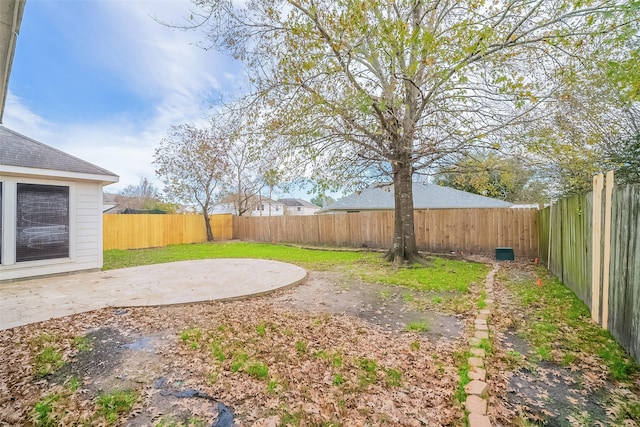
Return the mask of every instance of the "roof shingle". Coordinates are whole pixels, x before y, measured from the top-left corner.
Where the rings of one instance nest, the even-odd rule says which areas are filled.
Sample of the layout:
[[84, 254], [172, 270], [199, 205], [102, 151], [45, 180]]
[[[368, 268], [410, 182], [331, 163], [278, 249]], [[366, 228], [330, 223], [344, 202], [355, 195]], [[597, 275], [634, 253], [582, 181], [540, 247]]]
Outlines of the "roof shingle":
[[22, 135], [3, 126], [0, 126], [0, 165], [52, 170], [86, 174], [99, 175], [117, 177], [114, 173], [99, 167], [49, 146]]
[[[508, 202], [433, 184], [413, 182], [413, 195], [414, 209], [438, 209], [461, 208], [507, 208], [513, 205]], [[322, 209], [318, 213], [337, 211], [380, 210], [393, 210], [395, 206], [393, 184], [377, 184], [345, 197]]]

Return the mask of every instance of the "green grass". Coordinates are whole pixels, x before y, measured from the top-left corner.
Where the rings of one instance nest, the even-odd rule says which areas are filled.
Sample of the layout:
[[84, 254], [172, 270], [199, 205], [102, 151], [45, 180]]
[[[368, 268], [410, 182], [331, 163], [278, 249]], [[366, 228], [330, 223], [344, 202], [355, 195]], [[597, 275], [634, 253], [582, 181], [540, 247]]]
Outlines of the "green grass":
[[58, 394], [50, 394], [41, 398], [36, 404], [32, 413], [32, 420], [36, 426], [45, 427], [52, 427], [57, 426], [59, 422], [53, 414], [53, 404], [61, 398]]
[[181, 332], [180, 337], [181, 340], [188, 345], [191, 349], [195, 349], [199, 348], [203, 335], [203, 330], [196, 328], [190, 328]]
[[338, 265], [349, 265], [363, 259], [374, 259], [381, 256], [374, 253], [330, 251], [306, 249], [282, 245], [265, 244], [244, 242], [222, 242], [216, 243], [174, 245], [158, 248], [131, 250], [109, 250], [104, 252], [104, 263], [103, 270], [115, 269], [136, 266], [188, 260], [219, 258], [252, 258], [277, 260], [297, 264], [309, 269], [322, 270]]
[[[486, 276], [489, 267], [478, 263], [437, 258], [433, 258], [429, 266], [416, 265], [411, 267], [396, 269], [382, 259], [381, 254], [368, 252], [306, 249], [282, 245], [241, 242], [223, 242], [185, 245], [173, 245], [160, 248], [132, 250], [110, 250], [104, 252], [104, 270], [179, 261], [218, 258], [246, 258], [269, 259], [292, 263], [311, 270], [338, 270], [345, 271], [368, 282], [398, 286], [425, 291], [454, 291], [467, 293], [472, 283], [478, 283]], [[381, 294], [382, 299], [392, 297], [386, 294]]]
[[92, 343], [91, 339], [85, 336], [79, 336], [74, 338], [74, 346], [81, 352], [87, 352], [91, 350], [92, 348]]
[[130, 412], [138, 398], [138, 394], [132, 390], [122, 390], [100, 395], [97, 400], [98, 413], [110, 424], [116, 424], [121, 416]]
[[471, 353], [467, 352], [456, 352], [454, 356], [457, 362], [459, 379], [458, 386], [456, 392], [454, 396], [457, 401], [462, 403], [466, 401], [467, 395], [465, 390], [465, 386], [472, 380], [469, 376], [470, 364], [469, 366], [468, 359]]
[[543, 269], [539, 268], [536, 274], [543, 279], [544, 286], [536, 286], [532, 280], [521, 279], [517, 280], [504, 276], [503, 281], [520, 302], [528, 320], [526, 325], [521, 325], [517, 333], [532, 345], [536, 356], [539, 360], [555, 362], [567, 366], [586, 355], [599, 358], [607, 368], [611, 378], [615, 380], [628, 380], [640, 369], [615, 341], [609, 332], [592, 323], [587, 306], [569, 289]]
[[34, 359], [35, 365], [35, 374], [39, 377], [43, 377], [54, 372], [65, 365], [62, 355], [59, 350], [52, 346], [47, 346], [38, 353], [36, 355]]
[[429, 266], [416, 265], [412, 267], [391, 270], [388, 265], [380, 262], [363, 271], [359, 274], [365, 281], [405, 287], [418, 290], [439, 292], [446, 291], [455, 291], [468, 293], [472, 283], [480, 282], [488, 274], [489, 268], [483, 264], [439, 258], [433, 258]]
[[268, 378], [268, 366], [260, 362], [253, 362], [246, 368], [246, 373], [258, 379], [264, 379]]
[[305, 354], [306, 354], [307, 350], [307, 343], [306, 343], [302, 341], [296, 341], [294, 345], [295, 345], [296, 352], [301, 356]]
[[406, 325], [406, 330], [412, 332], [424, 332], [429, 331], [430, 327], [430, 325], [428, 321], [424, 320], [421, 321], [411, 322]]
[[237, 354], [233, 357], [233, 358], [231, 366], [231, 371], [233, 372], [237, 372], [243, 369], [248, 360], [248, 354], [245, 352], [241, 352]]
[[366, 358], [361, 358], [358, 362], [360, 386], [364, 388], [369, 385], [377, 382], [377, 371], [378, 367], [376, 361]]
[[398, 370], [390, 368], [389, 369], [385, 369], [386, 377], [386, 384], [389, 386], [398, 387], [401, 385], [402, 373]]

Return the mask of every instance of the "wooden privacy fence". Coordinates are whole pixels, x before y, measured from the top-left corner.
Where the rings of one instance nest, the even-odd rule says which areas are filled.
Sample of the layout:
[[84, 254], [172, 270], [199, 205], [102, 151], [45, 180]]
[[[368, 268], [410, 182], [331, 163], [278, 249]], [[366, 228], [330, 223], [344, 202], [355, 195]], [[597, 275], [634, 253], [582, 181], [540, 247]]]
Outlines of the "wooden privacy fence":
[[[178, 244], [203, 242], [207, 241], [203, 215], [190, 214], [186, 215], [178, 214], [161, 215], [145, 214], [128, 215], [122, 214], [104, 214], [103, 219], [103, 250], [116, 249], [134, 249], [156, 247]], [[211, 215], [210, 219], [214, 240], [232, 240], [232, 217], [229, 213], [225, 215]]]
[[[505, 246], [512, 247], [516, 256], [538, 257], [537, 209], [459, 209], [415, 210], [415, 226], [418, 249], [436, 253], [457, 252], [493, 254], [496, 247]], [[235, 239], [264, 242], [356, 247], [389, 248], [392, 242], [394, 227], [394, 211], [372, 211], [327, 215], [264, 217], [234, 217], [233, 226], [233, 234]]]
[[594, 320], [610, 331], [613, 337], [640, 363], [640, 185], [613, 186], [613, 173], [608, 173], [606, 189], [601, 175], [594, 178], [594, 192], [561, 200], [540, 212], [540, 250], [551, 272], [563, 281], [590, 309]]

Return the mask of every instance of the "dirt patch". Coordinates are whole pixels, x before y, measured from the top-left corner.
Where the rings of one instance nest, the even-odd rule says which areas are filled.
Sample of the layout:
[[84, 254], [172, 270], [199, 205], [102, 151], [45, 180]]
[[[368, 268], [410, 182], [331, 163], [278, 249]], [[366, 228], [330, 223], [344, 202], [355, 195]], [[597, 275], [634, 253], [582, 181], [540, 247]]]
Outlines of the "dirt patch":
[[287, 292], [274, 298], [275, 303], [317, 313], [347, 314], [360, 318], [370, 323], [396, 333], [405, 331], [408, 324], [415, 322], [426, 322], [428, 329], [422, 333], [433, 339], [454, 340], [460, 337], [463, 331], [463, 322], [459, 319], [433, 311], [428, 312], [417, 310], [408, 303], [409, 297], [415, 297], [419, 292], [392, 286], [365, 283], [356, 279], [346, 279], [338, 273], [328, 272], [310, 272], [306, 282]]
[[[553, 363], [541, 361], [541, 362], [528, 362], [522, 367], [514, 371], [508, 381], [506, 400], [506, 406], [525, 417], [534, 421], [539, 421], [550, 427], [580, 424], [580, 420], [586, 425], [607, 425], [609, 421], [606, 411], [606, 402], [611, 390], [611, 383], [595, 390], [590, 389], [584, 379], [585, 372], [573, 371]], [[530, 354], [530, 349], [526, 342], [509, 330], [504, 336], [504, 344], [506, 348], [525, 356]]]
[[[569, 344], [561, 339], [562, 334], [579, 334], [578, 330], [558, 318], [555, 322], [543, 321], [536, 317], [536, 310], [551, 306], [541, 301], [532, 301], [526, 308], [516, 302], [515, 290], [503, 285], [499, 275], [494, 290], [496, 308], [492, 321], [495, 328], [494, 353], [489, 364], [488, 380], [492, 395], [490, 409], [492, 418], [502, 425], [587, 426], [625, 425], [635, 426], [639, 408], [636, 387], [612, 380], [604, 361], [585, 349], [578, 348], [574, 353], [569, 351]], [[503, 267], [503, 281], [511, 280], [521, 286], [538, 287], [537, 279], [540, 275], [531, 264], [513, 263]], [[548, 351], [542, 351], [524, 338], [533, 328], [557, 328]]]

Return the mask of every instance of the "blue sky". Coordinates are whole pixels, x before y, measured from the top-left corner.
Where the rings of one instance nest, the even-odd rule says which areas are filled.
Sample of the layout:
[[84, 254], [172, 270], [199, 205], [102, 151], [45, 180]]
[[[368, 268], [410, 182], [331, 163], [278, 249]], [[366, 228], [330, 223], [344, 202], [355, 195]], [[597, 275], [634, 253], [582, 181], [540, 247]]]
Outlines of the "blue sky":
[[142, 176], [156, 181], [152, 162], [153, 151], [171, 125], [186, 123], [205, 126], [211, 112], [211, 100], [220, 96], [230, 99], [245, 85], [245, 73], [242, 65], [213, 50], [205, 51], [196, 45], [205, 38], [195, 31], [179, 31], [160, 24], [153, 19], [181, 24], [190, 14], [191, 2], [181, 0], [27, 0], [15, 53], [3, 123], [6, 127], [107, 169], [120, 176], [120, 183], [105, 187], [105, 191], [116, 192], [130, 184], [137, 184]]

